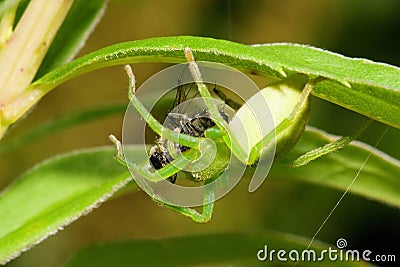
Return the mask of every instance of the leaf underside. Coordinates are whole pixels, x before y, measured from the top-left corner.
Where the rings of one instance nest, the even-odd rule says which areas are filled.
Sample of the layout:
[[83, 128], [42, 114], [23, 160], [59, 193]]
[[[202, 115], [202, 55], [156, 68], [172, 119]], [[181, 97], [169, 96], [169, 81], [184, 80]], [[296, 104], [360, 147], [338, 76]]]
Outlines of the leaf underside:
[[313, 91], [314, 95], [397, 128], [400, 128], [400, 74], [400, 68], [386, 64], [373, 62], [365, 59], [356, 59], [347, 57], [324, 50], [309, 46], [285, 43], [279, 43], [251, 46], [228, 41], [202, 37], [182, 36], [147, 39], [117, 44], [95, 51], [58, 68], [44, 76], [31, 85], [31, 88], [40, 88], [45, 91], [49, 91], [61, 83], [78, 75], [97, 69], [113, 65], [146, 62], [165, 62], [176, 63], [185, 62], [184, 51], [186, 47], [191, 48], [197, 61], [209, 61], [223, 63], [235, 67], [248, 73], [268, 75], [279, 79], [294, 73], [303, 73], [313, 77], [321, 76], [328, 79], [316, 85]]

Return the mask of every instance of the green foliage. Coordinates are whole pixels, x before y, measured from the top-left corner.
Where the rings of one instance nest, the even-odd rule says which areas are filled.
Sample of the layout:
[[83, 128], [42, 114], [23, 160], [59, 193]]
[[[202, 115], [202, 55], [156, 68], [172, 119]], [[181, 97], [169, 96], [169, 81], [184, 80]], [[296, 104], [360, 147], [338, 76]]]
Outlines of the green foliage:
[[[288, 162], [292, 162], [299, 155], [306, 153], [314, 148], [322, 146], [327, 143], [335, 140], [340, 137], [330, 135], [320, 130], [310, 127], [308, 127], [294, 148], [285, 157], [281, 162], [277, 162], [272, 168], [271, 173], [275, 178], [302, 181], [317, 184], [334, 188], [344, 192], [351, 183], [357, 174], [358, 176], [356, 181], [351, 187], [349, 192], [363, 196], [367, 198], [377, 200], [390, 205], [400, 208], [400, 180], [398, 179], [400, 171], [400, 162], [393, 158], [370, 146], [360, 142], [352, 142], [341, 150], [327, 155], [304, 166], [299, 168], [288, 168]], [[368, 156], [367, 164], [363, 165]]]
[[73, 113], [70, 113], [47, 122], [45, 122], [26, 132], [18, 136], [13, 139], [3, 142], [0, 147], [0, 155], [4, 154], [9, 151], [16, 149], [33, 142], [39, 138], [43, 138], [51, 134], [82, 124], [87, 123], [94, 120], [98, 120], [106, 117], [118, 114], [122, 115], [126, 108], [126, 103], [122, 104], [117, 104], [109, 105], [81, 110], [77, 111]]
[[[257, 235], [227, 234], [219, 234], [195, 236], [175, 237], [162, 240], [138, 240], [110, 243], [92, 245], [79, 251], [66, 262], [62, 267], [77, 267], [81, 266], [90, 267], [106, 267], [110, 266], [121, 267], [125, 267], [132, 266], [133, 261], [135, 265], [148, 266], [190, 266], [194, 264], [208, 266], [218, 264], [222, 266], [276, 266], [280, 264], [275, 255], [274, 261], [257, 261], [257, 252], [264, 248], [264, 244], [268, 244], [269, 248], [275, 248], [284, 249], [287, 251], [294, 249], [301, 251], [307, 247], [307, 239], [296, 236], [273, 232], [268, 232]], [[347, 262], [343, 261], [340, 266], [373, 266], [367, 263], [351, 261]], [[328, 249], [328, 245], [317, 242], [310, 248], [319, 253], [324, 249]], [[326, 260], [314, 263], [312, 266], [337, 266], [337, 262], [333, 262], [326, 259]], [[295, 266], [309, 266], [308, 262], [300, 262]], [[199, 248], [207, 248], [206, 254], [201, 252]], [[286, 266], [292, 266], [294, 262], [288, 261]]]
[[[92, 209], [122, 187], [130, 180], [129, 175], [124, 168], [118, 165], [113, 158], [114, 148], [108, 147], [91, 150], [82, 150], [53, 158], [23, 175], [0, 195], [0, 218], [6, 218], [0, 221], [0, 242], [7, 245], [0, 247], [0, 260], [3, 261], [14, 256], [67, 225]], [[360, 179], [351, 187], [349, 192], [386, 203], [400, 208], [400, 183], [397, 178], [400, 171], [400, 163], [377, 150], [360, 143], [351, 144], [342, 150], [313, 162], [299, 169], [291, 169], [286, 166], [285, 160], [289, 160], [304, 152], [324, 143], [331, 141], [334, 137], [316, 129], [309, 128], [305, 131], [296, 147], [289, 153], [285, 159], [274, 166], [270, 174], [275, 179], [282, 179], [312, 183], [335, 188], [344, 191], [352, 180], [367, 156], [371, 154], [367, 164], [360, 174]], [[331, 167], [325, 168], [328, 163]]]
[[106, 0], [75, 0], [75, 1], [59, 30], [36, 75], [35, 79], [42, 76], [57, 67], [71, 60], [84, 44], [91, 32], [102, 16], [104, 12], [107, 2]]
[[49, 73], [31, 85], [31, 89], [40, 89], [46, 93], [61, 83], [83, 73], [108, 66], [127, 63], [146, 62], [185, 62], [184, 49], [189, 46], [198, 60], [217, 62], [236, 67], [249, 73], [259, 73], [280, 79], [291, 73], [303, 73], [313, 77], [321, 76], [327, 78], [327, 80], [317, 84], [313, 91], [314, 95], [337, 104], [394, 127], [400, 128], [400, 101], [400, 69], [386, 64], [372, 62], [365, 59], [354, 59], [313, 47], [294, 44], [270, 44], [262, 46], [249, 46], [224, 40], [189, 36], [178, 36], [174, 37], [161, 37], [117, 44], [107, 47], [86, 55]]
[[[322, 77], [326, 79], [315, 86], [311, 94], [400, 129], [400, 68], [363, 59], [354, 59], [310, 46], [282, 43], [252, 46], [211, 38], [184, 36], [155, 38], [117, 44], [98, 50], [66, 64], [77, 52], [101, 16], [107, 1], [76, 0], [53, 42], [32, 83], [23, 91], [28, 95], [18, 113], [20, 119], [43, 96], [64, 82], [87, 72], [117, 64], [148, 62], [164, 62], [175, 63], [184, 62], [184, 48], [190, 47], [196, 59], [227, 64], [251, 74], [270, 76], [278, 80], [295, 73], [305, 74], [311, 78]], [[6, 262], [53, 234], [99, 205], [128, 184], [132, 184], [131, 190], [137, 189], [126, 170], [118, 165], [113, 158], [114, 149], [110, 147], [101, 147], [88, 150], [81, 150], [50, 158], [23, 174], [0, 193], [0, 263]], [[143, 263], [166, 264], [237, 264], [247, 266], [254, 263], [256, 251], [266, 243], [272, 247], [289, 249], [304, 248], [308, 241], [287, 235], [267, 232], [256, 236], [247, 236], [239, 234], [224, 234], [178, 237], [162, 240], [135, 240], [87, 247], [71, 258], [65, 266], [123, 266]], [[400, 204], [400, 162], [369, 146], [359, 142], [351, 143], [342, 150], [312, 162], [298, 169], [289, 168], [288, 163], [304, 153], [332, 141], [336, 138], [317, 129], [307, 128], [297, 145], [271, 169], [271, 176], [275, 179], [306, 182], [334, 188], [342, 192], [347, 189], [360, 170], [359, 177], [349, 192], [399, 208]], [[119, 104], [66, 115], [51, 122], [46, 123], [12, 140], [0, 144], [0, 155], [55, 132], [86, 122], [123, 112], [125, 108]], [[19, 8], [14, 10], [8, 7], [20, 2], [11, 0], [0, 3], [0, 15], [15, 15], [15, 21], [7, 22], [15, 27], [29, 1], [21, 1]], [[0, 137], [10, 125], [0, 123]], [[345, 266], [370, 266], [364, 263], [349, 263]], [[314, 243], [313, 247], [320, 250], [327, 245]], [[320, 266], [329, 266], [330, 262], [323, 262]], [[199, 253], [200, 249], [206, 247], [205, 253]], [[3, 114], [0, 108], [0, 122]], [[363, 165], [368, 156], [367, 165]], [[36, 90], [34, 96], [29, 94]]]
[[38, 165], [20, 177], [0, 195], [0, 236], [0, 262], [6, 262], [50, 235], [54, 234], [64, 227], [90, 211], [111, 196], [114, 192], [123, 187], [131, 180], [129, 173], [116, 162], [113, 157], [113, 150], [109, 148], [98, 148], [89, 150], [82, 150], [55, 157]]

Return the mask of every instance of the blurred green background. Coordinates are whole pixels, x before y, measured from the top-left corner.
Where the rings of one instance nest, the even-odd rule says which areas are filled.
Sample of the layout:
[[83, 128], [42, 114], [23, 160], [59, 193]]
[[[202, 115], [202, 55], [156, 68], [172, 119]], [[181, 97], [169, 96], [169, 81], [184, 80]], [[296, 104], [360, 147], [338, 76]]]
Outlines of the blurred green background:
[[[80, 53], [84, 54], [114, 43], [159, 36], [184, 35], [196, 35], [227, 39], [247, 44], [277, 42], [293, 42], [313, 45], [353, 57], [363, 57], [400, 66], [400, 34], [400, 0], [256, 0], [250, 1], [238, 0], [200, 1], [188, 0], [154, 1], [136, 0], [111, 0], [103, 18]], [[252, 194], [247, 193], [247, 183], [245, 179], [232, 192], [217, 202], [212, 221], [203, 225], [197, 224], [169, 210], [158, 206], [143, 191], [109, 201], [93, 212], [42, 243], [12, 262], [7, 266], [56, 266], [65, 261], [72, 252], [90, 243], [138, 238], [159, 238], [190, 234], [226, 232], [262, 232], [266, 228], [311, 237], [336, 203], [342, 192], [307, 184], [287, 182], [267, 179], [262, 188]], [[398, 253], [400, 241], [400, 211], [387, 206], [352, 195], [347, 195], [316, 238], [334, 244], [339, 237], [347, 239], [349, 248], [363, 248], [388, 254]], [[81, 76], [65, 83], [45, 97], [27, 117], [10, 130], [4, 142], [43, 122], [82, 108], [115, 103], [127, 103], [126, 77], [122, 67], [118, 66], [92, 72]], [[107, 137], [111, 133], [120, 136], [123, 116], [114, 116], [103, 120], [76, 127], [50, 136], [0, 157], [0, 186], [3, 187], [13, 179], [33, 165], [53, 155], [77, 149], [110, 144]], [[334, 134], [345, 135], [351, 133], [362, 120], [361, 116], [330, 103], [314, 98], [309, 124]], [[400, 130], [391, 128], [383, 138], [378, 147], [390, 155], [400, 159]], [[167, 65], [146, 63], [133, 66], [139, 84]], [[378, 123], [374, 123], [359, 139], [374, 146], [387, 126]]]

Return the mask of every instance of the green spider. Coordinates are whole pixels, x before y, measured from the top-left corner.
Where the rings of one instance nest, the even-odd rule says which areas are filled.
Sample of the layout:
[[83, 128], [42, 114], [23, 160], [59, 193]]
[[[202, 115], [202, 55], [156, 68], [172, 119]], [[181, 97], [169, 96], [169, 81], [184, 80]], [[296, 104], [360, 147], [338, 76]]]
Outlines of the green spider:
[[[305, 74], [294, 74], [285, 79], [271, 84], [254, 95], [242, 106], [236, 112], [234, 117], [229, 122], [224, 118], [203, 81], [199, 68], [190, 49], [186, 47], [185, 53], [191, 75], [196, 82], [199, 93], [203, 99], [215, 126], [209, 128], [204, 131], [204, 137], [197, 137], [166, 128], [156, 120], [142, 104], [135, 95], [135, 77], [129, 65], [125, 66], [129, 79], [129, 98], [130, 102], [154, 132], [164, 139], [188, 148], [185, 152], [174, 154], [173, 161], [157, 170], [152, 170], [128, 161], [124, 156], [121, 143], [114, 136], [110, 135], [110, 139], [116, 146], [117, 151], [116, 158], [118, 162], [136, 172], [149, 181], [156, 182], [172, 177], [194, 162], [208, 162], [205, 168], [194, 171], [190, 174], [198, 179], [195, 180], [204, 184], [208, 184], [225, 171], [231, 158], [231, 154], [242, 163], [248, 166], [254, 166], [272, 143], [276, 144], [276, 157], [282, 156], [293, 147], [298, 140], [306, 125], [308, 116], [310, 95], [313, 86], [325, 78], [319, 77], [310, 80]], [[190, 207], [183, 207], [167, 203], [154, 193], [150, 196], [158, 203], [182, 214], [197, 222], [208, 222], [211, 218], [215, 200], [215, 192], [212, 186], [207, 186], [204, 190], [202, 213]], [[343, 147], [356, 137], [366, 126], [349, 137], [344, 137], [334, 142], [309, 152], [296, 160], [293, 165], [295, 167], [303, 165], [316, 158]], [[259, 115], [266, 112], [258, 104], [260, 99], [267, 101], [276, 128], [268, 132], [257, 130]], [[238, 135], [238, 131], [235, 131], [235, 124], [241, 122], [241, 129], [245, 129], [247, 135]], [[214, 155], [211, 160], [207, 157], [214, 148]], [[221, 98], [225, 98], [222, 94], [218, 94]]]

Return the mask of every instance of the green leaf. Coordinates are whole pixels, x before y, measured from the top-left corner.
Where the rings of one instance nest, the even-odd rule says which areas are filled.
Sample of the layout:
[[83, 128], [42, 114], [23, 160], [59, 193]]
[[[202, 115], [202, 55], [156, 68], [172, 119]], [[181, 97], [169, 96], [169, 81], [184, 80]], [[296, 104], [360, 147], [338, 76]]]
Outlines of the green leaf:
[[60, 28], [49, 49], [36, 75], [35, 80], [55, 68], [71, 60], [74, 56], [81, 48], [99, 21], [103, 14], [107, 4], [108, 0], [75, 0], [69, 12]]
[[[273, 166], [270, 175], [277, 179], [284, 179], [307, 182], [334, 188], [344, 192], [361, 169], [359, 175], [354, 183], [350, 188], [349, 193], [353, 193], [367, 198], [375, 200], [400, 208], [400, 162], [393, 158], [370, 146], [360, 142], [355, 141], [339, 151], [332, 153], [313, 161], [302, 167], [296, 168], [289, 168], [286, 163], [291, 162], [300, 155], [315, 148], [337, 139], [337, 137], [311, 127], [308, 127], [294, 148], [287, 154], [282, 162], [276, 162]], [[369, 155], [368, 161], [362, 169], [363, 163]]]
[[2, 142], [0, 145], [0, 155], [34, 141], [38, 139], [74, 126], [95, 120], [101, 119], [109, 116], [117, 114], [121, 114], [126, 111], [127, 106], [126, 102], [123, 104], [116, 104], [98, 107], [82, 110], [77, 111], [73, 113], [69, 113], [65, 115], [44, 123], [8, 141]]
[[[17, 1], [12, 1], [14, 2], [18, 5], [17, 8], [16, 15], [14, 23], [14, 28], [15, 28], [23, 14], [31, 0], [15, 0]], [[11, 1], [13, 0], [9, 0]]]
[[[92, 209], [130, 181], [129, 174], [125, 169], [117, 164], [113, 157], [114, 148], [108, 147], [71, 153], [51, 159], [35, 167], [7, 188], [0, 196], [0, 262], [4, 262], [16, 256], [78, 218]], [[277, 179], [285, 179], [313, 183], [338, 189], [344, 191], [354, 178], [367, 156], [371, 154], [368, 161], [354, 185], [350, 188], [349, 193], [353, 193], [398, 207], [400, 207], [400, 162], [364, 144], [354, 142], [340, 151], [328, 155], [312, 162], [302, 168], [287, 168], [283, 162], [278, 162], [272, 167], [271, 175]], [[299, 142], [285, 159], [291, 160], [306, 151], [331, 141], [335, 137], [309, 127], [304, 133]], [[218, 212], [218, 204], [215, 211]]]
[[23, 175], [0, 194], [0, 263], [6, 262], [38, 243], [50, 235], [54, 234], [65, 226], [87, 213], [110, 197], [116, 191], [127, 184], [131, 179], [129, 173], [114, 160], [114, 149], [110, 147], [79, 151], [52, 158], [38, 165]]
[[250, 73], [260, 73], [281, 79], [286, 75], [294, 73], [304, 73], [313, 77], [320, 76], [328, 78], [316, 86], [312, 94], [397, 128], [400, 128], [400, 74], [400, 69], [386, 64], [372, 62], [365, 59], [354, 59], [313, 47], [293, 44], [272, 44], [257, 46], [250, 46], [223, 40], [202, 37], [178, 36], [176, 37], [165, 37], [148, 39], [116, 44], [96, 51], [86, 55], [49, 73], [31, 85], [30, 89], [39, 89], [44, 94], [63, 82], [76, 76], [93, 70], [113, 65], [130, 63], [147, 62], [185, 62], [184, 49], [189, 46], [194, 53], [196, 60], [219, 62], [239, 68]]
[[[286, 262], [279, 262], [275, 254], [272, 262], [268, 260], [260, 262], [257, 258], [258, 251], [263, 249], [266, 244], [269, 250], [275, 249], [277, 251], [281, 249], [285, 250], [287, 259], [290, 250], [295, 249], [300, 252], [306, 248], [309, 241], [307, 239], [296, 236], [274, 232], [255, 235], [233, 234], [218, 234], [194, 236], [172, 237], [174, 238], [151, 240], [136, 240], [102, 244], [91, 245], [79, 251], [70, 258], [62, 267], [76, 267], [80, 266], [91, 267], [104, 267], [112, 266], [116, 267], [139, 266], [252, 266], [257, 265], [279, 266], [283, 265], [292, 266], [294, 262], [289, 260]], [[329, 260], [326, 253], [325, 260], [320, 262], [312, 263], [312, 266], [337, 266], [337, 262]], [[319, 255], [323, 249], [328, 249], [328, 245], [316, 241], [311, 248]], [[342, 261], [340, 266], [372, 266], [365, 262], [347, 261], [349, 262]], [[299, 262], [296, 266], [309, 266], [311, 262]], [[336, 246], [330, 246], [335, 250]]]

